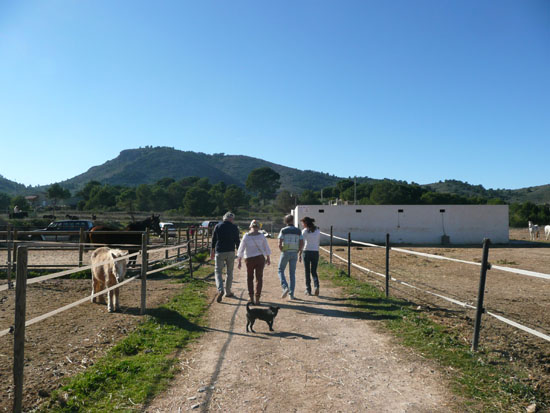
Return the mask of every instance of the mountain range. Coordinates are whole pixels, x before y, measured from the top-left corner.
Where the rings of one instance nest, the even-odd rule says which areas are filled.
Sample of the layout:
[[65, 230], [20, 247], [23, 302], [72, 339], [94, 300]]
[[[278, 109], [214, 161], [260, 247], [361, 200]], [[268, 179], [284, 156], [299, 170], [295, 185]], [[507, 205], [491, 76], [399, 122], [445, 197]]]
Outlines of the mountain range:
[[[170, 147], [154, 147], [148, 146], [143, 148], [123, 150], [117, 157], [97, 166], [92, 167], [88, 171], [59, 183], [73, 193], [79, 190], [88, 182], [94, 180], [105, 184], [129, 186], [136, 186], [140, 184], [150, 184], [167, 177], [177, 180], [190, 176], [207, 177], [213, 183], [223, 181], [228, 185], [235, 184], [243, 187], [250, 172], [254, 169], [267, 166], [273, 169], [280, 174], [281, 188], [300, 193], [307, 189], [315, 190], [334, 185], [343, 178], [325, 173], [288, 167], [252, 157], [240, 155], [227, 155], [223, 153], [209, 154], [178, 150]], [[446, 180], [435, 183], [423, 185], [437, 192], [445, 192], [468, 196], [499, 197], [508, 202], [519, 202], [530, 201], [538, 204], [550, 201], [550, 184], [513, 190], [505, 189], [486, 189], [480, 185], [472, 185], [458, 180]], [[29, 194], [43, 192], [48, 186], [30, 187], [8, 180], [0, 175], [0, 191], [11, 195], [20, 194]], [[380, 180], [361, 176], [357, 182], [376, 182]]]

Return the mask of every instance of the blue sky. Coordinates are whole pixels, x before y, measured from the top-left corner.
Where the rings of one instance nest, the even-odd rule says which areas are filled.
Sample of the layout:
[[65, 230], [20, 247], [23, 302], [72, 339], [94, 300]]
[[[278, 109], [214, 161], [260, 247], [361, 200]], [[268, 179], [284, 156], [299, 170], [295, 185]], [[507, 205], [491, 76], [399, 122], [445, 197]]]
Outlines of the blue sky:
[[446, 179], [458, 179], [490, 188], [516, 188], [550, 183], [548, 156], [550, 137], [550, 0], [512, 0], [276, 1], [135, 1], [70, 0], [27, 1], [4, 0], [0, 2], [0, 136], [2, 143], [1, 176], [28, 185], [47, 184], [67, 179], [117, 156], [121, 150], [149, 145], [210, 153], [245, 154], [296, 168], [317, 170], [341, 176], [365, 176], [428, 183]]

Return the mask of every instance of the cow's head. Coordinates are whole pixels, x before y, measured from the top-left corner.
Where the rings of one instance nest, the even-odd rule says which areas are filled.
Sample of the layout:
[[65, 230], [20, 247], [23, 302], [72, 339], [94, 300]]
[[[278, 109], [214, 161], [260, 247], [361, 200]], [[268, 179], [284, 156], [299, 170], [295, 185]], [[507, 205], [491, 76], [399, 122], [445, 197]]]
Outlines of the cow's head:
[[[122, 259], [114, 262], [114, 274], [118, 283], [122, 282], [125, 277], [127, 266], [127, 259]], [[113, 259], [117, 259], [127, 254], [123, 251], [116, 249], [111, 250], [111, 255]]]

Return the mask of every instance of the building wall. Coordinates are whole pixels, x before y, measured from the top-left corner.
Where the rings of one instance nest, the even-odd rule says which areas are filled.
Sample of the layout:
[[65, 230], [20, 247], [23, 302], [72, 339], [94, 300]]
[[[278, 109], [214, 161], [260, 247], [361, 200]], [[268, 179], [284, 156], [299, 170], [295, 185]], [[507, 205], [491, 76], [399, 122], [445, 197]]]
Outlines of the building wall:
[[347, 233], [351, 232], [352, 239], [366, 242], [385, 243], [386, 232], [390, 234], [391, 243], [434, 244], [442, 244], [442, 236], [446, 235], [450, 244], [480, 244], [484, 238], [490, 238], [493, 243], [508, 243], [509, 239], [508, 205], [304, 205], [299, 205], [293, 213], [296, 226], [304, 216], [312, 217], [323, 232], [329, 233], [332, 224], [334, 235], [347, 238]]

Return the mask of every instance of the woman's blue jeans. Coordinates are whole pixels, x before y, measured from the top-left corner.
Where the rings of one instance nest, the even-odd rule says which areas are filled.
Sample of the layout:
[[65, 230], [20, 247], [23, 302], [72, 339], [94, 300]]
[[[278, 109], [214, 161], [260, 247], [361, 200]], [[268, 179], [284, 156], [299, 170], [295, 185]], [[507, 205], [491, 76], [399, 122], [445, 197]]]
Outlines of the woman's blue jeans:
[[303, 260], [305, 268], [305, 272], [306, 288], [307, 292], [311, 294], [311, 276], [313, 279], [314, 287], [317, 288], [319, 287], [319, 281], [317, 272], [317, 268], [319, 259], [319, 251], [304, 251], [303, 256]]

